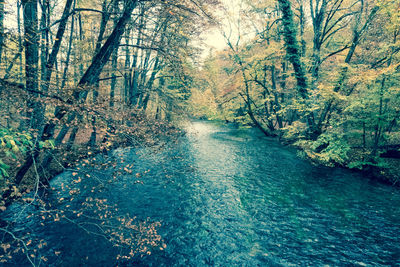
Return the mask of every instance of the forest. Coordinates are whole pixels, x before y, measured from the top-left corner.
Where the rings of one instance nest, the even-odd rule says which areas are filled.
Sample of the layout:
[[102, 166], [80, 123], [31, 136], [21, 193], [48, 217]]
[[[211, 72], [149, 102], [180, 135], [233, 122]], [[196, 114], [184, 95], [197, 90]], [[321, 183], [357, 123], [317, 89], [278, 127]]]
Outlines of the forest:
[[[120, 167], [113, 156], [121, 149], [164, 151], [190, 134], [184, 128], [188, 122], [209, 121], [250, 134], [243, 142], [254, 137], [297, 149], [295, 155], [316, 168], [349, 169], [363, 176], [365, 180], [378, 180], [394, 189], [400, 179], [400, 2], [396, 0], [241, 0], [230, 1], [210, 0], [59, 0], [7, 0], [0, 3], [0, 235], [0, 263], [12, 266], [38, 265], [73, 266], [74, 262], [55, 260], [63, 249], [48, 249], [46, 239], [31, 236], [31, 232], [14, 230], [21, 216], [43, 218], [43, 224], [63, 222], [74, 225], [89, 235], [99, 236], [118, 249], [113, 258], [117, 264], [124, 266], [165, 250], [170, 247], [157, 230], [162, 223], [147, 217], [139, 220], [135, 214], [120, 215], [116, 206], [95, 195], [104, 194], [104, 181], [82, 194], [83, 187], [91, 188], [95, 171], [115, 170], [108, 183], [121, 183], [120, 176], [131, 175], [135, 185], [140, 185], [151, 170], [137, 168], [135, 164], [125, 159]], [[70, 173], [69, 185], [57, 189], [52, 180], [65, 173]], [[31, 215], [20, 215], [30, 208], [11, 208], [16, 205], [35, 207]], [[73, 199], [81, 199], [85, 206], [74, 206]], [[57, 196], [55, 202], [64, 204], [54, 207], [51, 200], [53, 194]], [[211, 48], [213, 43], [222, 42], [224, 48]], [[206, 265], [220, 265], [207, 258]], [[146, 151], [145, 158], [158, 157]], [[172, 156], [171, 162], [185, 157]], [[209, 39], [218, 34], [219, 40]], [[194, 168], [190, 165], [176, 169]]]
[[[399, 56], [399, 2], [393, 1], [298, 1], [252, 1], [230, 25], [238, 32], [237, 36], [230, 35], [228, 30], [224, 34], [228, 48], [206, 58], [201, 72], [196, 75], [198, 85], [192, 91], [193, 111], [196, 116], [232, 121], [255, 126], [268, 136], [276, 136], [284, 142], [298, 146], [308, 158], [321, 164], [368, 170], [378, 176], [383, 175], [394, 183], [398, 181], [399, 137]], [[252, 28], [256, 34], [252, 39], [244, 41], [247, 30], [246, 26]]]

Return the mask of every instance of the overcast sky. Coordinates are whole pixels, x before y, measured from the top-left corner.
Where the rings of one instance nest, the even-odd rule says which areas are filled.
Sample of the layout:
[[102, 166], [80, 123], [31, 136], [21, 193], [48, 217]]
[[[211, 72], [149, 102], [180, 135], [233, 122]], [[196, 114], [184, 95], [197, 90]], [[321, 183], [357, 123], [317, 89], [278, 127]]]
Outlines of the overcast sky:
[[[238, 34], [237, 29], [233, 26], [237, 20], [240, 12], [240, 4], [243, 0], [221, 0], [224, 6], [224, 10], [220, 10], [215, 13], [219, 17], [221, 25], [220, 27], [215, 27], [203, 33], [200, 37], [205, 40], [200, 46], [204, 48], [203, 57], [207, 56], [211, 48], [214, 51], [222, 50], [227, 47], [226, 41], [222, 33], [225, 32], [228, 36], [231, 32], [231, 41], [236, 42]], [[244, 33], [242, 31], [241, 36], [241, 40], [246, 40], [250, 36], [254, 36], [254, 34], [248, 32]]]

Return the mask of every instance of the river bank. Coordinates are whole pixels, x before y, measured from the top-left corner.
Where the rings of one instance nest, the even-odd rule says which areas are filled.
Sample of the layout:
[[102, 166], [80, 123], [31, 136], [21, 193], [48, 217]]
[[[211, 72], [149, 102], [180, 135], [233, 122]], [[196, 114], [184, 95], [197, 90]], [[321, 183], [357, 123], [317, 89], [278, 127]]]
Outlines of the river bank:
[[[77, 132], [74, 145], [68, 145], [66, 141], [56, 147], [50, 147], [45, 148], [35, 161], [38, 165], [33, 168], [31, 168], [19, 185], [14, 184], [13, 179], [5, 179], [1, 181], [0, 186], [1, 197], [0, 204], [0, 213], [6, 209], [13, 202], [19, 200], [27, 193], [29, 193], [37, 187], [47, 187], [51, 180], [56, 176], [62, 172], [75, 169], [76, 165], [84, 161], [87, 166], [91, 165], [96, 155], [101, 154], [106, 155], [111, 151], [117, 148], [132, 147], [151, 147], [162, 146], [177, 139], [183, 132], [175, 126], [164, 121], [158, 120], [137, 120], [135, 127], [117, 127], [113, 134], [107, 134], [106, 130], [98, 129], [95, 145], [88, 145], [92, 133], [90, 128]], [[7, 157], [3, 155], [4, 162], [8, 167], [8, 177], [15, 177], [24, 159], [24, 153], [17, 151], [13, 157]], [[52, 161], [45, 166], [40, 166], [40, 162], [50, 155]], [[69, 140], [69, 135], [66, 135], [65, 140]]]
[[[377, 157], [379, 162], [374, 161], [370, 161], [368, 152], [362, 149], [358, 148], [348, 150], [348, 155], [345, 160], [337, 156], [334, 156], [339, 160], [332, 159], [332, 156], [327, 159], [326, 155], [319, 153], [315, 146], [302, 142], [291, 140], [280, 139], [279, 141], [296, 148], [299, 156], [306, 159], [312, 163], [318, 165], [320, 165], [332, 168], [343, 168], [363, 174], [366, 178], [376, 180], [383, 183], [398, 187], [400, 184], [400, 159], [394, 158]], [[334, 153], [335, 151], [329, 153]]]
[[[335, 151], [332, 149], [328, 153], [321, 153], [323, 149], [322, 149], [312, 141], [301, 138], [293, 138], [293, 136], [286, 136], [283, 132], [274, 136], [268, 135], [267, 137], [272, 139], [284, 145], [297, 149], [298, 156], [307, 160], [317, 166], [324, 166], [332, 168], [343, 168], [360, 173], [369, 179], [377, 180], [383, 183], [398, 187], [400, 184], [400, 158], [391, 158], [387, 156], [378, 158], [378, 162], [368, 161], [369, 155], [366, 149], [356, 147], [346, 150], [345, 155], [335, 155]], [[251, 127], [257, 130], [259, 129], [253, 125], [243, 125], [239, 123], [231, 122], [224, 120], [210, 120], [219, 125], [231, 125], [237, 128], [246, 128]], [[265, 135], [261, 130], [259, 134]], [[327, 144], [321, 144], [326, 148]], [[338, 151], [337, 153], [343, 153], [343, 151]], [[338, 150], [344, 149], [339, 147]], [[388, 154], [382, 152], [383, 155]]]

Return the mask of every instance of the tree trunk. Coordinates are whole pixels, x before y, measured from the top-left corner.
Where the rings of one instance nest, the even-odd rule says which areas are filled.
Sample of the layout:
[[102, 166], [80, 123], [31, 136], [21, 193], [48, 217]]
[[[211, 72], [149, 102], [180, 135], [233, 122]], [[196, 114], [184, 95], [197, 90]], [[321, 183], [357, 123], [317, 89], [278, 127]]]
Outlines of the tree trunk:
[[315, 89], [315, 84], [318, 78], [319, 74], [319, 67], [321, 63], [321, 56], [320, 56], [323, 39], [322, 32], [322, 28], [325, 16], [327, 4], [327, 0], [323, 0], [320, 6], [318, 0], [317, 1], [315, 8], [312, 0], [310, 0], [310, 8], [314, 34], [313, 41], [313, 53], [312, 58], [313, 56], [312, 71], [312, 89]]
[[[48, 36], [48, 30], [43, 30], [41, 31], [40, 50], [40, 65], [41, 71], [42, 91], [43, 89], [43, 85], [45, 80], [46, 72], [46, 66], [48, 58], [49, 51]], [[48, 17], [47, 11], [46, 4], [48, 4], [48, 0], [44, 1], [40, 6], [41, 6], [41, 13], [40, 28], [42, 29], [46, 29], [47, 25], [47, 15]]]
[[[38, 90], [38, 74], [39, 52], [38, 17], [38, 4], [37, 0], [24, 0], [22, 2], [24, 25], [25, 54], [26, 88], [34, 92]], [[29, 96], [27, 106], [27, 115], [26, 117], [30, 119], [30, 128], [37, 130], [41, 122], [37, 115], [32, 112], [37, 109], [36, 106], [36, 102], [34, 98], [30, 97]]]
[[18, 39], [18, 43], [20, 50], [19, 61], [19, 65], [18, 80], [21, 82], [23, 75], [23, 68], [22, 53], [24, 45], [23, 44], [22, 40], [21, 21], [21, 7], [22, 3], [18, 0], [17, 3], [17, 23]]
[[60, 90], [61, 91], [63, 90], [65, 86], [67, 81], [67, 77], [69, 66], [70, 61], [71, 53], [73, 42], [73, 37], [74, 31], [75, 19], [73, 15], [71, 19], [71, 24], [69, 40], [68, 47], [65, 64], [64, 68], [63, 73]]
[[2, 53], [4, 42], [4, 1], [1, 1], [0, 4], [0, 64], [2, 61]]
[[[99, 33], [97, 38], [95, 50], [95, 55], [98, 53], [101, 47], [104, 36], [110, 16], [108, 9], [108, 4], [107, 0], [104, 0], [102, 6], [102, 13]], [[96, 143], [97, 136], [96, 123], [96, 117], [92, 114], [91, 122], [92, 126], [92, 130], [90, 138], [88, 142], [88, 147], [94, 147]], [[98, 78], [93, 89], [93, 103], [96, 104], [99, 93], [100, 82]], [[76, 135], [78, 131], [78, 126], [75, 126], [73, 129], [68, 142], [67, 149], [71, 147], [75, 139]], [[79, 114], [77, 119], [81, 120], [82, 118]], [[118, 5], [118, 0], [113, 2]]]
[[[300, 96], [303, 100], [307, 100], [309, 96], [306, 73], [303, 65], [301, 61], [301, 53], [298, 46], [297, 33], [292, 12], [290, 0], [278, 0], [279, 4], [279, 8], [282, 13], [282, 19], [284, 40], [286, 49], [286, 53], [289, 60], [293, 67], [297, 83], [297, 90]], [[310, 114], [306, 114], [305, 117], [308, 125], [310, 137], [313, 138], [315, 130], [315, 121], [312, 113]]]
[[[116, 84], [116, 76], [115, 74], [117, 70], [118, 52], [118, 48], [120, 47], [117, 47], [114, 51], [112, 55], [112, 64], [111, 62], [112, 67], [111, 71], [112, 73], [112, 77], [110, 87], [110, 98], [109, 103], [110, 107], [113, 107], [114, 105], [115, 90]], [[114, 3], [113, 10], [116, 15], [119, 11], [119, 1], [115, 0], [114, 0]], [[116, 16], [114, 19], [114, 29], [116, 26], [118, 21]]]
[[46, 67], [46, 73], [44, 83], [42, 89], [45, 92], [47, 92], [50, 84], [52, 72], [54, 67], [56, 63], [57, 57], [61, 44], [66, 28], [67, 23], [68, 21], [67, 17], [70, 11], [73, 1], [74, 0], [67, 0], [65, 6], [61, 20], [52, 49], [52, 51], [47, 62]]
[[[110, 18], [110, 14], [108, 10], [108, 4], [107, 0], [104, 0], [102, 6], [102, 13], [100, 27], [99, 32], [96, 43], [95, 50], [95, 55], [98, 53], [101, 47], [104, 36], [109, 19]], [[96, 103], [98, 97], [99, 91], [99, 80], [97, 80], [95, 86], [93, 90], [93, 102]], [[115, 1], [113, 2], [117, 2], [119, 1]]]
[[296, 28], [294, 22], [293, 14], [289, 0], [278, 0], [279, 4], [280, 11], [282, 12], [282, 21], [284, 28], [283, 32], [286, 49], [287, 56], [289, 60], [293, 66], [297, 83], [297, 89], [300, 95], [304, 99], [308, 99], [308, 90], [306, 74], [303, 66], [300, 59], [301, 54], [299, 50], [297, 38]]
[[[131, 81], [130, 80], [129, 97], [129, 105], [134, 106], [136, 106], [137, 102], [138, 92], [139, 74], [138, 65], [138, 54], [139, 48], [136, 48], [135, 52], [134, 52], [132, 65], [131, 67], [131, 71], [132, 75], [130, 75]], [[137, 41], [136, 42], [136, 46], [140, 46], [140, 45], [142, 41], [142, 35], [144, 26], [144, 14], [145, 10], [143, 7], [140, 14], [140, 19], [138, 33]]]
[[284, 127], [283, 126], [281, 115], [280, 117], [279, 112], [281, 110], [281, 106], [279, 100], [276, 83], [275, 67], [273, 64], [271, 67], [271, 78], [272, 88], [272, 92], [274, 96], [274, 106], [273, 110], [275, 114], [278, 125], [278, 126], [280, 129]]
[[[94, 57], [91, 64], [82, 77], [78, 84], [78, 87], [81, 87], [94, 85], [108, 60], [116, 47], [119, 43], [125, 29], [125, 27], [129, 20], [133, 10], [137, 4], [137, 0], [129, 0], [126, 5], [122, 17], [118, 21], [116, 26], [109, 37], [100, 50]], [[75, 99], [79, 99], [79, 90], [74, 92]]]
[[130, 78], [130, 70], [129, 72], [130, 64], [130, 53], [129, 44], [130, 28], [128, 27], [125, 34], [125, 45], [126, 43], [125, 52], [125, 59], [124, 82], [124, 91], [123, 95], [124, 99], [124, 102], [127, 106], [129, 103], [129, 98]]

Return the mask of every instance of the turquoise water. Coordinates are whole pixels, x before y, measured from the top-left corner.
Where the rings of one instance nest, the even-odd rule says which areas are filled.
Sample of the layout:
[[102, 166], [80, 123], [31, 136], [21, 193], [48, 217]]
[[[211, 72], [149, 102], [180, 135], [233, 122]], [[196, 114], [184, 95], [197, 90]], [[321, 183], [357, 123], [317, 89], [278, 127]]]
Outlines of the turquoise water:
[[[48, 244], [48, 261], [43, 265], [62, 266], [88, 265], [93, 266], [202, 266], [372, 266], [400, 265], [400, 190], [372, 181], [348, 170], [317, 167], [297, 157], [295, 151], [263, 137], [254, 130], [239, 129], [207, 122], [193, 122], [187, 126], [187, 134], [182, 140], [159, 151], [147, 149], [117, 149], [108, 160], [117, 165], [100, 169], [85, 169], [92, 176], [77, 185], [81, 191], [71, 202], [59, 204], [55, 199], [69, 195], [61, 190], [75, 178], [71, 172], [66, 172], [55, 178], [51, 185], [62, 193], [46, 198], [55, 207], [64, 208], [69, 204], [73, 208], [80, 206], [89, 195], [108, 200], [109, 204], [118, 206], [118, 213], [134, 216], [139, 220], [161, 221], [158, 231], [166, 244], [166, 249], [154, 251], [151, 255], [119, 262], [115, 260], [119, 251], [103, 238], [87, 233], [74, 224], [64, 220], [42, 223], [39, 212], [27, 208], [34, 215], [20, 224], [15, 225], [17, 231], [30, 231], [37, 239], [45, 239]], [[134, 165], [132, 174], [118, 174], [116, 180], [108, 182], [116, 170], [128, 164]], [[101, 184], [102, 190], [91, 193], [92, 184]], [[23, 256], [14, 263], [20, 266], [27, 264]], [[22, 207], [14, 205], [9, 212], [15, 212]], [[54, 257], [54, 251], [62, 251], [58, 257]], [[13, 220], [24, 220], [14, 216]], [[143, 173], [139, 178], [135, 173]]]

